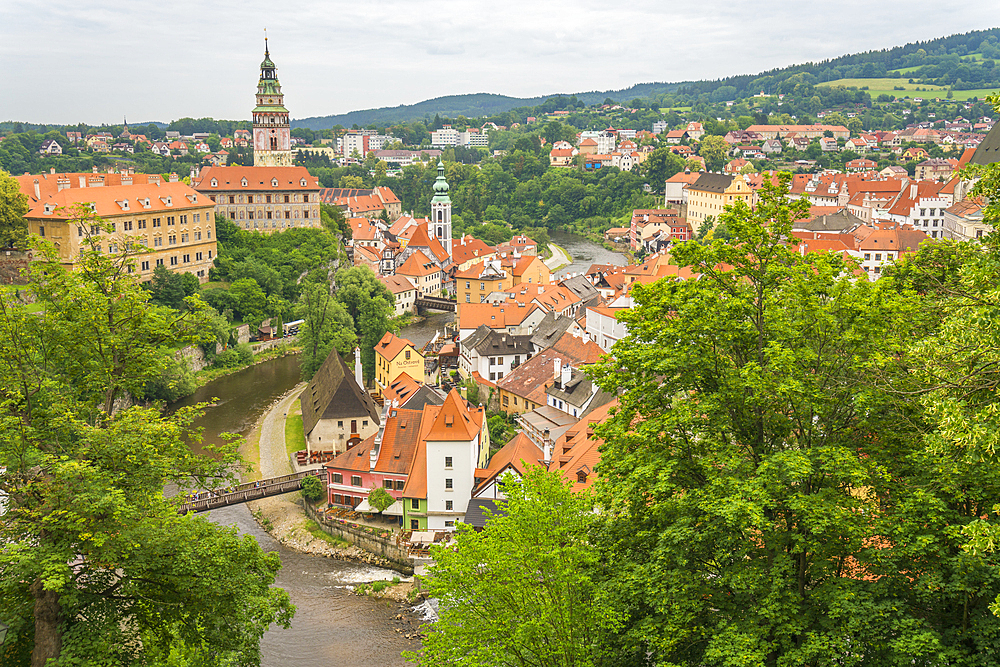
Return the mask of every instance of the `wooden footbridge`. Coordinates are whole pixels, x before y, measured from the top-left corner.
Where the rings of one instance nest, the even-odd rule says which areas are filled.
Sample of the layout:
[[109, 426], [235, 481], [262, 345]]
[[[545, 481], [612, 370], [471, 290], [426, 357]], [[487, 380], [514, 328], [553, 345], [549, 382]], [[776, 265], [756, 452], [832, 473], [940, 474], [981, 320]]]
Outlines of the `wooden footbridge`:
[[179, 513], [184, 514], [191, 512], [202, 512], [226, 506], [244, 503], [249, 501], [301, 490], [303, 478], [311, 476], [321, 477], [325, 487], [326, 473], [324, 469], [318, 469], [251, 482], [243, 483], [234, 488], [212, 491], [202, 491], [191, 496], [188, 501], [179, 507]]
[[425, 295], [416, 297], [415, 304], [418, 308], [433, 309], [438, 310], [455, 312], [457, 307], [457, 300]]

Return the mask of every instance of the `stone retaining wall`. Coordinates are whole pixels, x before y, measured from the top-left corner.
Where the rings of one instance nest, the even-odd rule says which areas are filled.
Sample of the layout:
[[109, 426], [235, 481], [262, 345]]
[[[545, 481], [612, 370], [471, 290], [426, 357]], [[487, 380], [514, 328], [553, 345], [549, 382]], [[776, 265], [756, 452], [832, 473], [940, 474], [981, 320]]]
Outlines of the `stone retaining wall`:
[[391, 563], [392, 567], [408, 575], [412, 575], [414, 571], [414, 564], [408, 553], [406, 548], [396, 544], [395, 537], [383, 538], [338, 522], [330, 522], [308, 502], [304, 502], [307, 516], [318, 524], [323, 531], [331, 535], [344, 539], [358, 547], [376, 555]]

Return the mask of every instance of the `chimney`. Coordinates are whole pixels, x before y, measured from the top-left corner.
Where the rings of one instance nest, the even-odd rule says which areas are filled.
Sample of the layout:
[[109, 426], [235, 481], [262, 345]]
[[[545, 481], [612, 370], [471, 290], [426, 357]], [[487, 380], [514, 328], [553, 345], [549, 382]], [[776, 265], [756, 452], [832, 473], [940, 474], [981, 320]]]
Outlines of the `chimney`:
[[97, 172], [98, 174], [98, 170], [97, 166], [94, 166], [92, 169], [92, 173], [96, 174]]
[[355, 351], [355, 378], [357, 383], [359, 387], [364, 388], [362, 366], [360, 355], [360, 348], [356, 346]]
[[370, 455], [370, 471], [374, 470], [378, 457], [381, 445], [384, 438], [385, 425], [390, 413], [391, 401], [385, 401], [378, 431], [375, 437], [374, 443]]
[[34, 179], [33, 183], [34, 189], [35, 198], [40, 200], [40, 187], [38, 179]]
[[87, 186], [87, 181], [85, 176], [80, 176], [79, 179], [79, 187], [82, 188], [86, 188]]
[[916, 183], [912, 183], [910, 187], [910, 198], [912, 199], [916, 199], [917, 195], [918, 187]]
[[572, 366], [568, 363], [562, 367], [561, 372], [561, 385], [564, 390], [570, 381], [572, 373]]
[[543, 464], [547, 467], [552, 463], [552, 443], [550, 435], [550, 430], [546, 428], [543, 433]]
[[562, 363], [561, 358], [557, 357], [554, 360], [554, 374], [553, 376], [556, 383], [558, 384], [561, 378], [561, 369]]
[[57, 172], [56, 171], [54, 167], [51, 167], [50, 170], [50, 174], [53, 175]]

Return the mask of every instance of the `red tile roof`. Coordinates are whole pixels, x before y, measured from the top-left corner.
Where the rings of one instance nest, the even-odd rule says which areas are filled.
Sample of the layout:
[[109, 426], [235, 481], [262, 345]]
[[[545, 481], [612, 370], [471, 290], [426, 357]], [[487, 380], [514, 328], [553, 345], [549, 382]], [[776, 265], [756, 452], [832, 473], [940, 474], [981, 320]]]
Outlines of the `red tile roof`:
[[396, 358], [407, 346], [416, 349], [413, 343], [407, 339], [399, 337], [391, 332], [387, 332], [375, 347], [375, 352], [384, 358], [390, 361]]

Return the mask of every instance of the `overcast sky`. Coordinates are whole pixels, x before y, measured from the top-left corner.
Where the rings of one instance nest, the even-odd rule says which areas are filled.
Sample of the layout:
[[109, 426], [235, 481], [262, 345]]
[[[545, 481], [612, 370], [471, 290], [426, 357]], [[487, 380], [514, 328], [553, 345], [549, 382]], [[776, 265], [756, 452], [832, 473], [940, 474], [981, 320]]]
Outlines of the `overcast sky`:
[[183, 116], [249, 119], [263, 48], [263, 28], [267, 28], [273, 58], [293, 119], [411, 103], [443, 95], [488, 92], [520, 97], [624, 88], [640, 82], [717, 78], [992, 27], [981, 3], [917, 0], [765, 1], [699, 0], [511, 0], [502, 3], [477, 0], [271, 0], [156, 0], [47, 0], [41, 3], [0, 0], [0, 52], [5, 68], [0, 87], [0, 120], [58, 123], [172, 120]]

